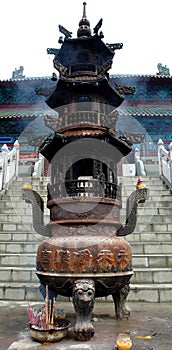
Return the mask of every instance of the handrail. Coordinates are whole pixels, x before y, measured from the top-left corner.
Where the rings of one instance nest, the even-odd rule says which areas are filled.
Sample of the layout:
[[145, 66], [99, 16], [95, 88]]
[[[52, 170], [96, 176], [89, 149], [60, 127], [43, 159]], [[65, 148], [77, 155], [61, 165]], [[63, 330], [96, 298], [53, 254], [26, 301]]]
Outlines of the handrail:
[[12, 150], [10, 152], [6, 144], [5, 143], [2, 147], [2, 152], [0, 152], [0, 194], [1, 194], [6, 190], [7, 190], [10, 184], [15, 180], [18, 175], [19, 157], [19, 143], [17, 139], [14, 144], [14, 146]]
[[164, 182], [170, 190], [171, 194], [172, 192], [172, 141], [169, 146], [169, 151], [166, 150], [164, 146], [164, 142], [160, 139], [158, 142], [158, 153], [159, 167], [159, 171], [160, 177]]

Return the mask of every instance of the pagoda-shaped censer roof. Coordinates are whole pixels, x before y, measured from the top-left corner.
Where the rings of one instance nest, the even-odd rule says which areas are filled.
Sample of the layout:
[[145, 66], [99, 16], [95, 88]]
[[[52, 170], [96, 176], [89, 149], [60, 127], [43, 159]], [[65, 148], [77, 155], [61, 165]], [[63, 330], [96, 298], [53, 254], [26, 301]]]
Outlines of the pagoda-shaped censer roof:
[[93, 30], [93, 35], [90, 27], [90, 23], [86, 15], [86, 4], [84, 1], [83, 6], [83, 15], [79, 23], [79, 27], [77, 31], [77, 37], [73, 39], [72, 33], [61, 25], [59, 25], [59, 30], [65, 36], [60, 36], [59, 41], [61, 45], [60, 49], [47, 48], [47, 53], [55, 55], [53, 61], [55, 69], [57, 69], [59, 73], [59, 79], [55, 90], [47, 101], [48, 106], [55, 109], [63, 105], [69, 104], [73, 99], [75, 97], [91, 95], [91, 100], [95, 100], [99, 96], [103, 97], [103, 101], [99, 101], [112, 105], [113, 107], [117, 107], [122, 103], [124, 99], [115, 88], [110, 85], [108, 72], [112, 65], [112, 62], [116, 49], [122, 49], [123, 43], [109, 44], [103, 42], [103, 34], [100, 30], [103, 21], [101, 18]]
[[79, 126], [67, 127], [60, 130], [60, 133], [54, 133], [41, 144], [40, 150], [41, 154], [50, 162], [55, 155], [58, 154], [59, 150], [63, 148], [65, 145], [70, 143], [74, 153], [78, 154], [78, 152], [85, 152], [88, 154], [94, 153], [101, 154], [102, 150], [106, 149], [106, 143], [107, 143], [114, 147], [107, 149], [107, 157], [109, 157], [111, 152], [112, 159], [115, 154], [116, 161], [120, 160], [122, 156], [125, 156], [130, 153], [131, 149], [131, 144], [127, 143], [121, 139], [117, 138], [115, 133], [113, 129], [107, 129], [106, 127], [86, 124], [78, 125]]
[[[48, 49], [48, 53], [54, 54], [54, 67], [59, 71], [59, 78], [55, 89], [46, 101], [49, 107], [58, 112], [58, 117], [54, 120], [53, 125], [54, 134], [45, 140], [40, 147], [40, 151], [50, 162], [57, 152], [62, 149], [65, 145], [70, 143], [70, 148], [73, 142], [79, 140], [79, 146], [85, 154], [85, 148], [90, 148], [90, 153], [93, 148], [94, 141], [97, 145], [97, 152], [101, 152], [101, 148], [96, 141], [100, 141], [101, 147], [103, 142], [112, 146], [116, 149], [116, 161], [131, 152], [131, 143], [116, 136], [115, 128], [118, 117], [118, 112], [114, 109], [122, 104], [124, 97], [110, 84], [108, 71], [111, 67], [116, 48], [117, 49], [122, 49], [122, 44], [105, 44], [103, 41], [103, 34], [100, 30], [103, 21], [101, 18], [93, 29], [93, 34], [88, 20], [86, 14], [86, 4], [84, 1], [83, 6], [83, 14], [79, 24], [76, 38], [72, 38], [72, 32], [60, 25], [59, 30], [64, 35], [64, 39], [61, 35], [59, 41], [61, 45], [61, 49]], [[58, 127], [58, 120], [63, 120], [60, 127]], [[112, 127], [108, 119], [112, 120]]]

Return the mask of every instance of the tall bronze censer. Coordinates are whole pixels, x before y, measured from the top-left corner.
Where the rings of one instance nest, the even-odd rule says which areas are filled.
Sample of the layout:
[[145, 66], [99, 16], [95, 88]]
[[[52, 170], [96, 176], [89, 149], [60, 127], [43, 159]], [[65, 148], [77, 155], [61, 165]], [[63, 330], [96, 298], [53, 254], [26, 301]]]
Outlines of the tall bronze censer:
[[121, 194], [121, 187], [118, 183], [117, 174], [117, 163], [131, 151], [131, 144], [121, 137], [117, 137], [115, 129], [118, 116], [117, 108], [125, 98], [110, 85], [108, 71], [111, 67], [115, 49], [122, 49], [122, 44], [105, 44], [102, 40], [104, 35], [100, 30], [102, 23], [102, 19], [97, 23], [91, 35], [90, 24], [86, 16], [86, 3], [83, 3], [83, 15], [77, 33], [77, 38], [73, 39], [71, 33], [62, 26], [58, 27], [64, 38], [60, 36], [61, 49], [48, 49], [48, 53], [54, 54], [54, 66], [59, 72], [59, 78], [55, 89], [46, 102], [52, 109], [58, 112], [57, 118], [47, 120], [48, 125], [54, 130], [54, 134], [45, 140], [40, 147], [39, 151], [49, 162], [51, 169], [51, 181], [47, 186], [47, 206], [50, 211], [50, 222], [45, 226], [43, 222], [43, 201], [39, 194], [31, 189], [24, 189], [23, 194], [25, 201], [32, 203], [33, 213], [33, 225], [36, 232], [47, 238], [38, 245], [37, 258], [37, 275], [41, 283], [41, 291], [45, 296], [45, 285], [49, 286], [50, 297], [60, 295], [72, 297], [76, 315], [75, 333], [77, 339], [88, 340], [93, 336], [94, 332], [90, 316], [96, 297], [113, 296], [117, 318], [122, 318], [129, 314], [124, 304], [129, 291], [129, 281], [133, 274], [132, 265], [132, 254], [130, 245], [121, 237], [130, 234], [135, 229], [137, 206], [139, 202], [144, 202], [148, 195], [148, 189], [143, 186], [132, 193], [128, 199], [126, 225], [120, 224]]

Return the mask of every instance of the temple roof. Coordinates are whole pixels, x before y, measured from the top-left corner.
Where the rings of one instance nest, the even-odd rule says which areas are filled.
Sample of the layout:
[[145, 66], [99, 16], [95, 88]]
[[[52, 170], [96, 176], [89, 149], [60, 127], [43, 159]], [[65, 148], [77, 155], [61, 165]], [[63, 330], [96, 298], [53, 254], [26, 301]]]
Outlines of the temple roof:
[[[153, 75], [111, 75], [109, 81], [112, 87], [116, 88], [116, 84], [135, 87], [135, 94], [125, 94], [125, 105], [129, 103], [145, 104], [149, 103], [149, 106], [152, 102], [157, 105], [160, 103], [165, 102], [171, 103], [172, 95], [172, 77]], [[12, 80], [0, 81], [0, 108], [10, 106], [14, 109], [22, 106], [23, 105], [36, 105], [41, 102], [41, 108], [46, 108], [43, 107], [43, 103], [51, 94], [54, 89], [55, 89], [57, 82], [52, 81], [50, 77], [40, 77], [38, 78], [27, 78], [20, 80]], [[42, 94], [38, 95], [34, 89], [42, 90]]]
[[[150, 78], [162, 80], [172, 80], [172, 76], [168, 76], [155, 74], [111, 74], [110, 78], [115, 78], [119, 79], [123, 78], [128, 80], [133, 79], [149, 80]], [[27, 77], [16, 79], [18, 78], [14, 79], [10, 78], [11, 79], [6, 79], [0, 80], [0, 85], [3, 84], [10, 84], [10, 85], [16, 82], [21, 82], [47, 80], [51, 80], [51, 76], [41, 76], [37, 77]]]
[[33, 110], [29, 108], [29, 105], [28, 107], [23, 109], [15, 108], [5, 108], [1, 109], [0, 107], [0, 118], [7, 119], [16, 119], [29, 118], [27, 119], [34, 117], [34, 118], [43, 116], [48, 115], [55, 116], [58, 114], [55, 112], [49, 110], [51, 109], [44, 109], [40, 108], [40, 106], [36, 109]]
[[[130, 116], [137, 117], [141, 116], [144, 117], [153, 117], [164, 116], [162, 117], [172, 116], [172, 106], [168, 105], [170, 106], [146, 106], [120, 107], [118, 108], [119, 114], [120, 115]], [[16, 109], [18, 108], [12, 109], [7, 109], [9, 108], [1, 109], [0, 107], [0, 118], [7, 119], [11, 119], [34, 118], [48, 116], [56, 117], [57, 113], [48, 109], [43, 110], [39, 108], [34, 110], [28, 109], [30, 108], [22, 109]]]
[[147, 117], [166, 116], [172, 116], [172, 106], [157, 106], [151, 107], [153, 106], [139, 106], [135, 107], [119, 107], [118, 110], [120, 115], [133, 116], [133, 117], [138, 116]]

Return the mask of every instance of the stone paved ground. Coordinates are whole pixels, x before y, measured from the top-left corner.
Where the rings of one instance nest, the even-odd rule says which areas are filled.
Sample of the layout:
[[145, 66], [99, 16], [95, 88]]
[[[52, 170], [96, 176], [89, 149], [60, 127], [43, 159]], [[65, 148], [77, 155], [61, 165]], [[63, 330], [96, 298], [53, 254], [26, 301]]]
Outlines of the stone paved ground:
[[[58, 343], [52, 344], [41, 344], [31, 339], [28, 327], [27, 304], [23, 302], [17, 303], [0, 302], [0, 350], [23, 350], [27, 349], [32, 350], [85, 350], [115, 350], [115, 342], [117, 335], [121, 332], [129, 332], [133, 342], [132, 350], [172, 350], [172, 303], [128, 303], [131, 310], [131, 315], [129, 320], [118, 321], [114, 319], [114, 314], [113, 303], [96, 301], [93, 314], [93, 322], [95, 329], [95, 334], [91, 341], [85, 342], [79, 342], [74, 339], [73, 328], [75, 320], [75, 315], [72, 303], [59, 303], [58, 308], [62, 309], [66, 312], [66, 316], [71, 322], [71, 326], [67, 337]], [[147, 335], [151, 336], [151, 339], [137, 338], [137, 336], [147, 336]]]

